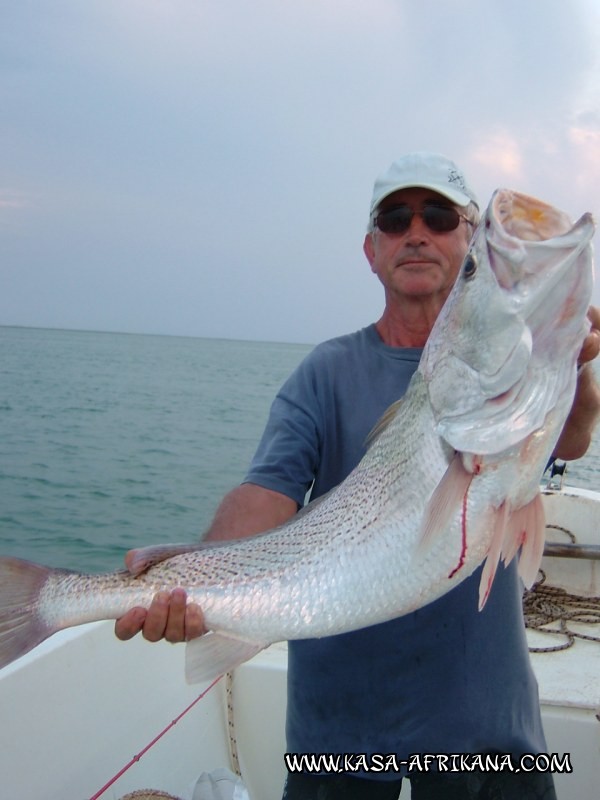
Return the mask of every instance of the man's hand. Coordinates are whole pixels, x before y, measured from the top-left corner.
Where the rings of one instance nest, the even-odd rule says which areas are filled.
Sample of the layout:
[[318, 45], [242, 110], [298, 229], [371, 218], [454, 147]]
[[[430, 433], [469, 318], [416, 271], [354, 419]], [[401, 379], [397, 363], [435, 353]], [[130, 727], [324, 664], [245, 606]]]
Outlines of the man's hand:
[[[209, 541], [225, 540], [249, 536], [273, 528], [289, 519], [298, 509], [296, 502], [285, 495], [250, 483], [246, 483], [232, 489], [221, 502], [205, 538]], [[158, 592], [148, 610], [141, 607], [133, 608], [115, 623], [115, 635], [124, 641], [132, 638], [141, 631], [144, 638], [153, 642], [163, 638], [172, 643], [186, 641], [204, 634], [206, 630], [201, 609], [195, 604], [186, 604], [186, 595], [183, 589], [176, 589], [171, 592]]]
[[118, 620], [115, 625], [115, 633], [118, 638], [124, 641], [128, 640], [141, 631], [144, 638], [153, 643], [163, 638], [172, 643], [188, 641], [201, 635], [206, 632], [203, 615], [199, 606], [193, 603], [187, 604], [187, 597], [184, 590], [178, 588], [170, 592], [159, 592], [154, 598], [149, 608], [135, 607]]
[[587, 315], [591, 323], [591, 329], [583, 344], [578, 361], [580, 365], [590, 362], [596, 358], [600, 352], [600, 307], [590, 306]]
[[579, 458], [585, 454], [591, 442], [594, 427], [600, 414], [600, 390], [589, 364], [600, 354], [600, 308], [591, 306], [588, 312], [592, 327], [582, 346], [578, 361], [580, 368], [575, 396], [572, 407], [554, 452], [555, 457], [565, 460], [571, 460]]

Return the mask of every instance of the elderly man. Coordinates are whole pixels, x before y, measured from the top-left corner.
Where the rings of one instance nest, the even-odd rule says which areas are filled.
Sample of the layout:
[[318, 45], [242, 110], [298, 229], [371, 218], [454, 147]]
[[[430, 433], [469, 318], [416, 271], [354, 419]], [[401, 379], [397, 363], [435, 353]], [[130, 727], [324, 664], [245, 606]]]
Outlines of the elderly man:
[[[434, 323], [454, 283], [479, 214], [477, 199], [458, 166], [438, 153], [412, 153], [398, 160], [375, 182], [369, 228], [363, 245], [367, 260], [384, 287], [386, 305], [379, 321], [357, 332], [326, 342], [314, 349], [283, 386], [273, 404], [267, 426], [244, 483], [225, 497], [206, 536], [210, 539], [238, 538], [272, 528], [295, 514], [311, 486], [314, 499], [342, 481], [362, 457], [366, 436], [385, 409], [404, 393]], [[521, 588], [514, 563], [498, 573], [484, 611], [477, 611], [479, 571], [436, 602], [390, 622], [335, 637], [289, 643], [287, 750], [296, 753], [395, 754], [399, 761], [413, 754], [503, 753], [515, 756], [546, 751], [536, 685], [529, 661], [521, 609]], [[484, 798], [514, 799], [555, 797], [551, 775], [538, 774], [441, 772], [409, 773], [413, 800]], [[398, 772], [360, 772], [344, 774], [289, 774], [284, 792], [285, 800], [397, 799], [402, 778]], [[134, 609], [117, 623], [116, 634], [124, 640], [142, 629], [146, 639], [178, 641], [203, 633], [201, 609], [187, 603], [182, 589], [170, 595], [158, 595], [149, 610]], [[589, 368], [580, 372], [577, 397], [556, 453], [570, 460], [586, 451], [600, 406], [600, 395]], [[589, 361], [599, 352], [599, 337], [595, 329], [586, 341], [581, 358]], [[593, 323], [600, 328], [597, 310], [591, 309]]]

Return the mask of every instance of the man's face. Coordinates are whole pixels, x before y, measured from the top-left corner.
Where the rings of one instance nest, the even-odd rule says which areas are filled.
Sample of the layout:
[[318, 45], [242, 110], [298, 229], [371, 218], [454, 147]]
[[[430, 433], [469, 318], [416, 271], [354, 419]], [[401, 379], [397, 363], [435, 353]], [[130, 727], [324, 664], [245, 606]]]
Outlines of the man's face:
[[[467, 248], [473, 227], [462, 219], [455, 230], [439, 233], [429, 229], [420, 215], [414, 215], [408, 229], [402, 233], [386, 233], [377, 229], [365, 237], [364, 250], [372, 269], [386, 289], [386, 293], [427, 301], [428, 297], [445, 300], [456, 279]], [[383, 211], [393, 206], [404, 205], [415, 211], [422, 211], [426, 205], [443, 205], [454, 207], [448, 199], [430, 190], [421, 188], [411, 188], [397, 191], [383, 200], [378, 210]], [[458, 212], [465, 210], [457, 207]]]

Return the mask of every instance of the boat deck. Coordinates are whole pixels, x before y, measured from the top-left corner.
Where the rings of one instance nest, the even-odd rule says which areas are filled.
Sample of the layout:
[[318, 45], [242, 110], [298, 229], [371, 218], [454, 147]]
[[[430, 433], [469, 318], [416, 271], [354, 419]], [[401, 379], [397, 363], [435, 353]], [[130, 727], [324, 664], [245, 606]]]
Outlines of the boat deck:
[[[2, 796], [30, 800], [89, 800], [196, 698], [205, 686], [187, 686], [184, 679], [184, 648], [162, 643], [151, 645], [138, 637], [126, 646], [116, 640], [111, 621], [63, 631], [0, 672], [0, 765]], [[532, 661], [539, 683], [544, 725], [550, 753], [571, 753], [573, 773], [554, 776], [559, 800], [596, 800], [600, 783], [600, 644], [579, 640], [570, 648], [561, 652], [532, 654]], [[287, 655], [285, 645], [274, 646], [236, 670], [233, 686], [235, 734], [244, 780], [252, 800], [280, 800], [284, 776], [284, 729]], [[231, 766], [225, 681], [221, 682], [103, 795], [100, 800], [114, 800], [139, 788], [158, 788], [181, 798], [191, 798], [194, 784], [202, 772]], [[579, 499], [558, 508], [556, 497], [545, 498], [552, 521], [560, 525], [563, 512], [570, 527], [593, 533], [600, 540], [595, 503]], [[598, 592], [599, 562], [579, 568], [586, 591]], [[545, 565], [561, 579], [568, 570], [560, 558]], [[528, 631], [530, 643], [540, 645], [540, 633]], [[407, 783], [401, 799], [411, 796]]]

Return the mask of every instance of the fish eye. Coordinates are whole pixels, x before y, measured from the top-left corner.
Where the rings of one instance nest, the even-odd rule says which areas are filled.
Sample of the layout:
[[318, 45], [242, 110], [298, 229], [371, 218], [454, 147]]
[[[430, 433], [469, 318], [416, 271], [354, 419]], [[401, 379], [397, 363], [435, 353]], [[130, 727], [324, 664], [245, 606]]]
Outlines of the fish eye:
[[470, 252], [466, 257], [464, 262], [463, 269], [463, 277], [467, 279], [472, 278], [475, 274], [477, 270], [477, 262], [474, 256]]

